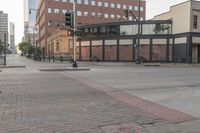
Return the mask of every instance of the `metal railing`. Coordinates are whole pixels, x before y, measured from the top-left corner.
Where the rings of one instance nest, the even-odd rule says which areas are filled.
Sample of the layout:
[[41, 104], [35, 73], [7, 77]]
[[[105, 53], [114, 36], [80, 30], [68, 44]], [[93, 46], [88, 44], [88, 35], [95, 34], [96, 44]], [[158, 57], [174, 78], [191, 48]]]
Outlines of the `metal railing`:
[[168, 61], [165, 57], [161, 57], [160, 62], [161, 63], [167, 63], [182, 64], [200, 64], [200, 57], [198, 58], [193, 58], [187, 57], [189, 58], [178, 57], [174, 57], [172, 58]]
[[5, 63], [5, 56], [1, 55], [0, 56], [0, 65], [4, 65]]

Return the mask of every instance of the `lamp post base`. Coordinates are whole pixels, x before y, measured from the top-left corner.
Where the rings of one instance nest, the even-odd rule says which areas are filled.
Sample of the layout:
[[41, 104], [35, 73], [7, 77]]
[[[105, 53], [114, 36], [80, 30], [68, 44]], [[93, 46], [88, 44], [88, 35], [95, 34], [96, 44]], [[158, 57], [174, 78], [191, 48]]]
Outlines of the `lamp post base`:
[[79, 67], [78, 66], [76, 61], [73, 61], [72, 67], [75, 68]]

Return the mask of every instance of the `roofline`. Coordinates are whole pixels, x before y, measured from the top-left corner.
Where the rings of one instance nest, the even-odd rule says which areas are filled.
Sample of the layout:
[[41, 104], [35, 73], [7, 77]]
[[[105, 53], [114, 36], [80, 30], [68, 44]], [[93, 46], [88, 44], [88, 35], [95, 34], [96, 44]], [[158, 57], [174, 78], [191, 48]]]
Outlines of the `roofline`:
[[[138, 22], [136, 21], [128, 21], [124, 22], [115, 22], [105, 23], [97, 24], [83, 25], [77, 27], [80, 28], [85, 27], [83, 28], [88, 27], [103, 26], [116, 25], [125, 25], [134, 24], [138, 24]], [[162, 23], [167, 23], [172, 24], [172, 20], [148, 20], [146, 21], [140, 21], [142, 25], [143, 24], [147, 24]]]
[[180, 5], [185, 3], [192, 2], [200, 2], [200, 1], [192, 0], [188, 0], [184, 2], [183, 2], [170, 6], [170, 10], [166, 12], [164, 12], [154, 16], [154, 18], [159, 16], [162, 15], [166, 14], [170, 12], [171, 12], [171, 10], [172, 8]]

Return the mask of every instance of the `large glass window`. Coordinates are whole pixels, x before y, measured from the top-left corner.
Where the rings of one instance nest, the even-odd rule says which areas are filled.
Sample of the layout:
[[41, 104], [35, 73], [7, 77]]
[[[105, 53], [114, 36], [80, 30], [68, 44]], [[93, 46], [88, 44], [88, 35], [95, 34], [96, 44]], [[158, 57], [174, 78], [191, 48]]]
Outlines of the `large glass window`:
[[107, 29], [107, 33], [110, 35], [118, 35], [119, 33], [119, 29], [117, 25], [112, 25], [114, 26], [108, 26]]
[[134, 35], [138, 34], [138, 26], [136, 25], [121, 25], [120, 28], [120, 35]]

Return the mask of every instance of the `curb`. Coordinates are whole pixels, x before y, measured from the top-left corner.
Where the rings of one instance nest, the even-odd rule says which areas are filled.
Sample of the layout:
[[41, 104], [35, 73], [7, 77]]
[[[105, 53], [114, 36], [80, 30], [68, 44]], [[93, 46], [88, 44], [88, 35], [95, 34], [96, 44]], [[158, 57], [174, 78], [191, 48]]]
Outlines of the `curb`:
[[64, 71], [90, 71], [90, 68], [43, 68], [41, 69], [37, 69], [40, 71], [46, 72], [53, 71], [51, 72]]
[[26, 66], [0, 66], [0, 68], [26, 68]]

